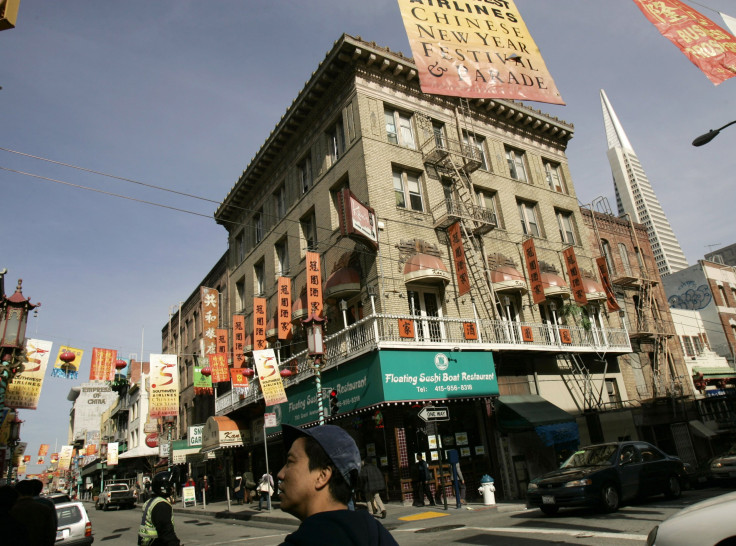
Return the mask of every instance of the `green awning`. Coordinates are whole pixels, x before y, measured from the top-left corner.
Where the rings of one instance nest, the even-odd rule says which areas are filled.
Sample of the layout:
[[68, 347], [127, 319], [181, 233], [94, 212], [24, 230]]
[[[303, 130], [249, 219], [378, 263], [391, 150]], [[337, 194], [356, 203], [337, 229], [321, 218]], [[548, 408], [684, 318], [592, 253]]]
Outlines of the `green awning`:
[[505, 432], [516, 432], [533, 430], [538, 426], [575, 421], [575, 417], [538, 395], [527, 394], [529, 395], [513, 395], [501, 396], [497, 399], [495, 408], [498, 425]]
[[724, 366], [720, 367], [703, 367], [695, 366], [693, 369], [693, 374], [702, 373], [705, 379], [725, 379], [736, 378], [736, 371], [732, 368]]

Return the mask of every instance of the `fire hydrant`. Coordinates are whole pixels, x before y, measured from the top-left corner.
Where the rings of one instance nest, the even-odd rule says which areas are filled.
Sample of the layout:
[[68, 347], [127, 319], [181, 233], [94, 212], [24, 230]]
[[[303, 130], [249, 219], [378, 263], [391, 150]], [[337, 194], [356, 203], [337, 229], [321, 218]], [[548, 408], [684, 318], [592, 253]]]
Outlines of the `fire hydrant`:
[[496, 503], [495, 498], [495, 492], [494, 479], [488, 475], [484, 475], [481, 479], [481, 485], [478, 490], [479, 494], [482, 494], [483, 498], [483, 505], [493, 505]]

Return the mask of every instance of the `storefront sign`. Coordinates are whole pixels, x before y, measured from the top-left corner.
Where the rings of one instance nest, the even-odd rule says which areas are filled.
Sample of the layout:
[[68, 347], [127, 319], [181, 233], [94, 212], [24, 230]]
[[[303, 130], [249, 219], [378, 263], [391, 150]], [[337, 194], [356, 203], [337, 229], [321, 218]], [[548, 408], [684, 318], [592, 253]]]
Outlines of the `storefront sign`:
[[182, 488], [182, 502], [185, 507], [191, 507], [196, 506], [196, 501], [195, 486], [186, 486]]
[[197, 425], [188, 427], [188, 446], [202, 446], [202, 434], [204, 425]]

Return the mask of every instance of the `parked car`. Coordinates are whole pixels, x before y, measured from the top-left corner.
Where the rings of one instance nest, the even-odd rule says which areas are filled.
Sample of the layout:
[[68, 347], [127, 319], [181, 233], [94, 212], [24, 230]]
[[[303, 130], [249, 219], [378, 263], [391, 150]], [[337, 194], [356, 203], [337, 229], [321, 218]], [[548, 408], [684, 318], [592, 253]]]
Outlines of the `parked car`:
[[137, 500], [133, 492], [129, 487], [127, 483], [109, 483], [100, 494], [95, 504], [96, 510], [107, 510], [112, 506], [135, 508]]
[[736, 511], [736, 491], [697, 503], [681, 510], [654, 527], [649, 534], [646, 542], [647, 546], [690, 546], [697, 544], [702, 546], [731, 545], [736, 543], [736, 520], [733, 516]]
[[721, 481], [736, 481], [736, 443], [725, 453], [711, 460], [710, 465], [710, 475], [714, 480]]
[[72, 546], [82, 546], [91, 545], [94, 540], [91, 523], [82, 502], [64, 502], [56, 505], [56, 510], [58, 521], [56, 540], [55, 545]]
[[554, 515], [562, 507], [595, 506], [606, 512], [616, 511], [622, 502], [661, 493], [670, 498], [680, 497], [685, 473], [683, 462], [677, 458], [666, 454], [651, 444], [636, 441], [601, 444], [580, 448], [556, 470], [531, 480], [527, 492], [527, 507], [539, 507], [545, 515]]
[[72, 499], [67, 494], [63, 493], [52, 493], [47, 495], [43, 495], [43, 497], [47, 498], [55, 504], [66, 503], [72, 502]]

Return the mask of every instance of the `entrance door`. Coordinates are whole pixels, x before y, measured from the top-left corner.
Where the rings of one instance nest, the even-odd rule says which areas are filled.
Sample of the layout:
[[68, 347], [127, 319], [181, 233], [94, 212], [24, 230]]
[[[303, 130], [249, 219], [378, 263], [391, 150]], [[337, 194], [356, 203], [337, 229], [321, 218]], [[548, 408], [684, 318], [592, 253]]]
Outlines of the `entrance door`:
[[[408, 290], [408, 297], [411, 314], [416, 316], [425, 317], [442, 317], [442, 310], [437, 290], [429, 289]], [[441, 321], [429, 320], [417, 320], [417, 339], [420, 341], [431, 341], [438, 342], [443, 340], [444, 336], [444, 326]]]

